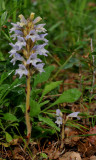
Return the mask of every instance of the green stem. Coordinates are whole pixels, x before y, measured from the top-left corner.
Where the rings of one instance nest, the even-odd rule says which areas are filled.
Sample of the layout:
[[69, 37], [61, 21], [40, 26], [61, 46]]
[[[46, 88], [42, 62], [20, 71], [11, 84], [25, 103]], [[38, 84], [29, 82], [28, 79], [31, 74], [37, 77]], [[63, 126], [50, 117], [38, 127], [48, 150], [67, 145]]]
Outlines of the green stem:
[[26, 119], [27, 133], [27, 142], [24, 148], [25, 150], [27, 146], [28, 146], [31, 135], [31, 129], [32, 127], [30, 121], [30, 92], [31, 90], [30, 85], [30, 81], [31, 77], [30, 76], [30, 72], [27, 78], [27, 89], [26, 102], [26, 113], [25, 117]]
[[69, 55], [69, 57], [65, 62], [64, 64], [60, 66], [55, 75], [52, 77], [51, 81], [55, 79], [59, 73], [69, 61], [74, 55], [75, 53], [74, 51], [71, 55], [70, 57]]
[[56, 60], [56, 58], [49, 53], [47, 53], [49, 57], [50, 56], [59, 66], [61, 66], [60, 62]]

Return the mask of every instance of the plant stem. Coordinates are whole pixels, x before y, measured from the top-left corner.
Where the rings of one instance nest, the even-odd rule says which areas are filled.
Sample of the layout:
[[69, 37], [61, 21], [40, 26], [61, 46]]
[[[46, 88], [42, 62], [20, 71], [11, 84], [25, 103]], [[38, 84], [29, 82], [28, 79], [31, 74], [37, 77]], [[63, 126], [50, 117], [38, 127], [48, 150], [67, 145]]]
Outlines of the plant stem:
[[27, 133], [27, 142], [24, 148], [25, 150], [27, 146], [28, 146], [31, 135], [31, 129], [32, 127], [30, 121], [30, 113], [29, 115], [30, 111], [30, 90], [31, 92], [30, 81], [31, 77], [30, 76], [30, 71], [27, 77], [27, 87], [26, 100], [26, 113], [25, 117], [26, 119]]
[[[92, 54], [93, 67], [93, 73], [92, 84], [91, 97], [93, 94], [95, 82], [95, 65], [94, 64], [95, 60], [95, 56], [93, 55]], [[91, 52], [93, 52], [93, 48], [92, 37], [91, 40]]]
[[75, 53], [74, 51], [64, 63], [65, 64], [61, 65], [55, 74], [52, 78], [51, 81], [55, 79], [59, 73], [70, 60], [74, 55]]
[[64, 114], [62, 117], [62, 125], [61, 138], [61, 144], [60, 149], [63, 149], [64, 145], [64, 141], [65, 135], [64, 131], [65, 121]]
[[47, 53], [49, 57], [50, 56], [59, 66], [61, 66], [60, 62], [57, 60], [56, 59], [56, 58], [49, 53]]

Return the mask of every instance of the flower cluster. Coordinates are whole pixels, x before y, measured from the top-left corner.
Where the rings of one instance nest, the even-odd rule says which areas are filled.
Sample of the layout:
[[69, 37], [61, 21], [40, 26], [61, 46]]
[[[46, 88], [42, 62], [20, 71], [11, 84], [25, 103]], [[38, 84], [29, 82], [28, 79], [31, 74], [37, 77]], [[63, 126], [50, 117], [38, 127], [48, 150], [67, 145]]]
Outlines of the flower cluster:
[[[21, 79], [22, 75], [26, 75], [30, 74], [31, 75], [32, 71], [32, 70], [30, 70], [30, 65], [31, 66], [33, 67], [33, 70], [37, 70], [40, 72], [43, 72], [44, 70], [43, 68], [44, 64], [40, 58], [39, 58], [40, 56], [38, 55], [42, 55], [47, 56], [48, 51], [44, 48], [48, 43], [48, 40], [44, 37], [47, 35], [46, 30], [44, 27], [45, 24], [36, 24], [43, 18], [39, 17], [38, 17], [34, 19], [34, 13], [31, 13], [30, 17], [26, 20], [24, 16], [19, 14], [20, 22], [15, 23], [11, 23], [13, 27], [10, 30], [11, 35], [12, 39], [16, 42], [14, 43], [16, 44], [10, 43], [10, 45], [12, 48], [10, 52], [10, 57], [12, 57], [11, 63], [12, 62], [14, 66], [17, 60], [21, 62], [18, 67], [19, 67], [16, 71], [15, 75], [16, 74], [20, 74], [19, 75]], [[43, 41], [43, 44], [40, 43]], [[38, 41], [39, 43], [36, 42]], [[28, 72], [30, 71], [30, 73]]]
[[[62, 119], [63, 115], [61, 111], [59, 110], [61, 109], [57, 109], [56, 112], [56, 119], [55, 123], [57, 123], [60, 128], [60, 125], [62, 125]], [[67, 114], [66, 121], [69, 117], [73, 117], [78, 119], [79, 121], [80, 119], [81, 118], [77, 115], [81, 112], [74, 112], [72, 113], [68, 115]]]
[[60, 128], [60, 125], [62, 125], [62, 113], [59, 108], [58, 110], [57, 108], [56, 113], [56, 117], [57, 115], [55, 123], [57, 123]]

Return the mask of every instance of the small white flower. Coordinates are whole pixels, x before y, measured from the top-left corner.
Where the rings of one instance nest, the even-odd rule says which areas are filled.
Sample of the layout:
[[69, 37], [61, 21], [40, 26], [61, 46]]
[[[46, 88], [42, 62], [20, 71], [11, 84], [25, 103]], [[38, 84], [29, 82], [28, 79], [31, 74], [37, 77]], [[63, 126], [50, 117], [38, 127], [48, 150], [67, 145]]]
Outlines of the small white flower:
[[56, 115], [59, 116], [60, 116], [61, 110], [59, 109], [56, 110]]
[[57, 117], [57, 120], [54, 122], [57, 123], [59, 127], [60, 127], [60, 126], [62, 123], [62, 117]]
[[81, 118], [77, 115], [81, 112], [74, 112], [70, 114], [66, 117], [74, 117], [78, 119], [79, 121], [80, 119]]

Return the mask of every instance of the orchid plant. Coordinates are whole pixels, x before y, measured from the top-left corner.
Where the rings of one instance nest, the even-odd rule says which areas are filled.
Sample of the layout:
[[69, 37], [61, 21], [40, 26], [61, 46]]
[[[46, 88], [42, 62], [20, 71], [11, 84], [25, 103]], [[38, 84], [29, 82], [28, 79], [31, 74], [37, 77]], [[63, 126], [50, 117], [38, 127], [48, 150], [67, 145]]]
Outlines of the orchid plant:
[[80, 117], [77, 115], [81, 112], [74, 112], [66, 116], [64, 116], [64, 115], [59, 108], [58, 110], [57, 108], [56, 113], [56, 121], [55, 122], [59, 127], [62, 126], [61, 135], [61, 147], [60, 148], [62, 149], [64, 145], [65, 131], [65, 125], [68, 119], [71, 118], [78, 118], [76, 119], [80, 120]]
[[[25, 117], [26, 117], [27, 135], [27, 144], [28, 146], [31, 135], [32, 126], [30, 120], [30, 114], [29, 116], [30, 110], [30, 94], [31, 88], [30, 81], [32, 76], [36, 71], [43, 72], [44, 72], [44, 68], [43, 70], [44, 64], [40, 58], [41, 55], [47, 56], [48, 51], [44, 48], [48, 43], [48, 40], [44, 37], [47, 35], [46, 31], [45, 27], [44, 29], [45, 24], [36, 24], [43, 18], [39, 17], [38, 17], [34, 19], [34, 13], [31, 13], [29, 18], [27, 20], [23, 15], [19, 15], [20, 21], [20, 22], [15, 23], [11, 23], [13, 27], [10, 29], [11, 37], [15, 43], [10, 43], [10, 45], [12, 48], [10, 52], [9, 52], [11, 59], [12, 57], [11, 64], [12, 62], [14, 66], [17, 60], [18, 61], [20, 62], [18, 66], [18, 68], [15, 73], [16, 75], [18, 74], [20, 79], [23, 75], [25, 75], [27, 80], [26, 105], [26, 112]], [[43, 41], [43, 44], [40, 43]]]

